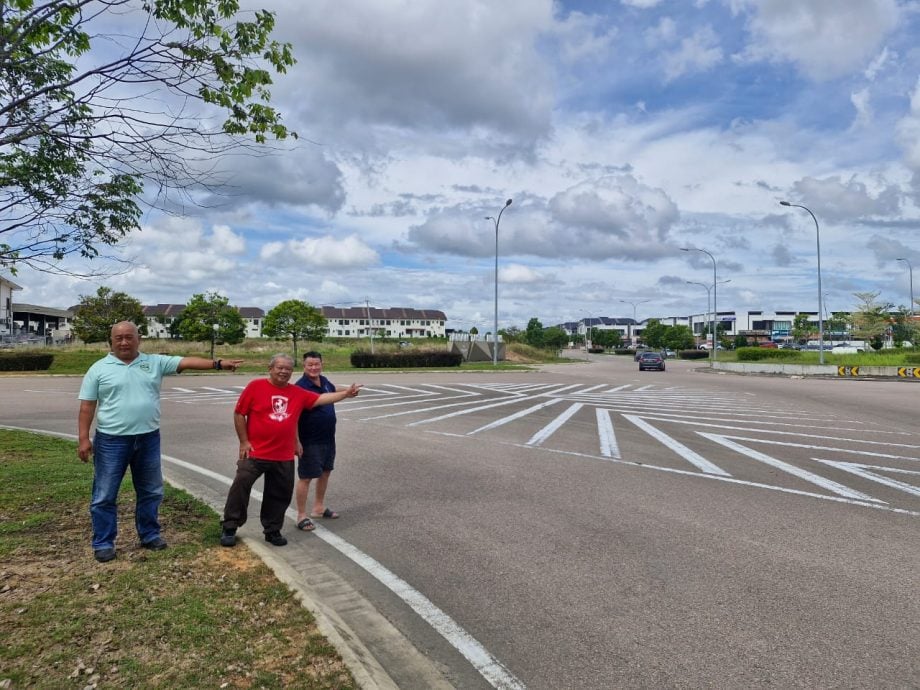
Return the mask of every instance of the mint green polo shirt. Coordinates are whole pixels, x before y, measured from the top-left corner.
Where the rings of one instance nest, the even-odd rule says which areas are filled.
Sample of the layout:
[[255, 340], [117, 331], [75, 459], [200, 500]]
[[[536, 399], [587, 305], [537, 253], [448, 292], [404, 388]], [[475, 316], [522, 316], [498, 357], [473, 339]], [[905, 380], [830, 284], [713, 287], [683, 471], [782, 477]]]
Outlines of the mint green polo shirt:
[[77, 399], [97, 402], [95, 422], [97, 430], [110, 435], [134, 435], [158, 430], [160, 421], [160, 387], [163, 376], [176, 374], [182, 357], [174, 356], [140, 354], [128, 365], [110, 353], [106, 357], [94, 363], [85, 374]]

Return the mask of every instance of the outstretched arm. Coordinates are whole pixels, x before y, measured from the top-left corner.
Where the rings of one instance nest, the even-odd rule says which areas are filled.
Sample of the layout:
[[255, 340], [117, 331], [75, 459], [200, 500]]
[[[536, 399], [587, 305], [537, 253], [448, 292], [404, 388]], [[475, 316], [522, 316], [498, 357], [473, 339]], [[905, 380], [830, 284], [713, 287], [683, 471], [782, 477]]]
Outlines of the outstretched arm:
[[364, 384], [353, 384], [346, 389], [321, 394], [313, 406], [333, 404], [347, 398], [351, 398], [358, 395]]
[[191, 356], [182, 358], [178, 366], [177, 372], [181, 372], [187, 369], [198, 370], [224, 370], [235, 371], [245, 360], [214, 359], [214, 360], [198, 357]]

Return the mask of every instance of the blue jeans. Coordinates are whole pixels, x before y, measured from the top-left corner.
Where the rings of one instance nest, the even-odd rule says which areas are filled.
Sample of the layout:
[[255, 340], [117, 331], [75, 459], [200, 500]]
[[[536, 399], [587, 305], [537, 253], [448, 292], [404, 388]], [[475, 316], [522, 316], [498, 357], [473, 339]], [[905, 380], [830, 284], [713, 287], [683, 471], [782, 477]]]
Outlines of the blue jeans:
[[136, 494], [135, 524], [142, 545], [160, 537], [160, 525], [158, 519], [158, 509], [163, 497], [163, 486], [160, 455], [160, 438], [159, 429], [145, 434], [118, 436], [96, 431], [93, 450], [94, 477], [90, 510], [93, 528], [92, 549], [114, 548], [117, 531], [117, 498], [124, 475], [129, 466]]

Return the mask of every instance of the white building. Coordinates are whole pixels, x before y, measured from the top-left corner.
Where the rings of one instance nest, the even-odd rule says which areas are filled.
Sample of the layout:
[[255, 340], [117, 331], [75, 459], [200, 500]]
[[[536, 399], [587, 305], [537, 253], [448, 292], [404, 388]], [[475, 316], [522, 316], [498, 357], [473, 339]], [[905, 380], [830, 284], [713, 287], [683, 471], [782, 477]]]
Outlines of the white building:
[[13, 328], [13, 312], [12, 299], [13, 291], [18, 290], [23, 290], [21, 286], [4, 277], [0, 276], [0, 335], [11, 335]]
[[[147, 338], [170, 338], [170, 327], [185, 308], [185, 304], [158, 304], [143, 306], [143, 311], [147, 321]], [[256, 338], [261, 337], [265, 312], [259, 307], [235, 307], [240, 314], [246, 327], [245, 338]]]
[[327, 320], [327, 328], [326, 337], [333, 338], [347, 338], [382, 337], [402, 339], [445, 337], [447, 316], [439, 310], [421, 310], [409, 308], [396, 308], [352, 307], [344, 308], [323, 306], [320, 311]]

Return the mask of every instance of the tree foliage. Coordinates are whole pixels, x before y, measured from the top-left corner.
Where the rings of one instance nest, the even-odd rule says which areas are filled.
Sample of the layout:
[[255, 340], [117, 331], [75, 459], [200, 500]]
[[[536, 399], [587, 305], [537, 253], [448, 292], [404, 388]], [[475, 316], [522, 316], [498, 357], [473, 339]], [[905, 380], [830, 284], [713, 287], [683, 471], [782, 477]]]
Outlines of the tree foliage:
[[213, 158], [246, 138], [262, 144], [268, 137], [283, 138], [289, 134], [278, 113], [269, 104], [272, 72], [281, 73], [294, 63], [290, 45], [272, 40], [274, 14], [255, 10], [248, 21], [241, 20], [238, 0], [0, 0], [0, 189], [0, 266], [15, 272], [17, 264], [64, 272], [57, 263], [67, 256], [98, 257], [101, 248], [117, 244], [128, 232], [137, 229], [141, 211], [137, 197], [146, 190], [145, 203], [165, 202], [171, 191], [185, 192], [204, 183]]
[[816, 334], [817, 331], [814, 325], [810, 320], [809, 315], [804, 313], [799, 313], [794, 316], [791, 332], [792, 337], [796, 342], [801, 344], [806, 342], [812, 334]]
[[232, 344], [240, 343], [244, 339], [246, 330], [244, 322], [238, 310], [229, 304], [229, 299], [214, 292], [194, 294], [174, 323], [175, 332], [186, 340], [208, 342], [213, 338], [217, 341]]
[[554, 350], [559, 350], [567, 346], [569, 339], [567, 332], [559, 326], [552, 326], [544, 329], [542, 337], [544, 347]]
[[612, 329], [606, 329], [590, 328], [590, 340], [592, 346], [606, 348], [606, 349], [619, 347], [622, 343], [622, 335], [618, 330]]
[[112, 326], [121, 321], [130, 321], [137, 325], [141, 334], [147, 335], [147, 321], [140, 301], [122, 292], [114, 292], [108, 287], [100, 286], [94, 296], [81, 296], [73, 322], [73, 333], [80, 339], [87, 343], [108, 342]]
[[870, 344], [873, 349], [878, 350], [883, 346], [885, 334], [891, 325], [891, 317], [889, 311], [892, 305], [888, 303], [880, 303], [876, 301], [880, 293], [876, 292], [853, 293], [860, 303], [858, 310], [852, 315], [853, 331], [854, 335]]
[[695, 341], [692, 331], [689, 326], [683, 325], [676, 325], [672, 326], [667, 326], [663, 338], [665, 347], [676, 351], [681, 350], [690, 349], [694, 347]]
[[322, 341], [327, 328], [327, 320], [317, 308], [300, 300], [287, 300], [280, 303], [268, 312], [263, 322], [263, 334], [269, 337], [292, 340], [295, 362], [297, 357], [297, 343], [301, 341]]
[[544, 331], [542, 323], [536, 317], [532, 317], [529, 321], [525, 330], [524, 337], [525, 343], [534, 347], [543, 347], [544, 343], [543, 341]]

